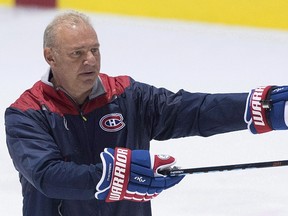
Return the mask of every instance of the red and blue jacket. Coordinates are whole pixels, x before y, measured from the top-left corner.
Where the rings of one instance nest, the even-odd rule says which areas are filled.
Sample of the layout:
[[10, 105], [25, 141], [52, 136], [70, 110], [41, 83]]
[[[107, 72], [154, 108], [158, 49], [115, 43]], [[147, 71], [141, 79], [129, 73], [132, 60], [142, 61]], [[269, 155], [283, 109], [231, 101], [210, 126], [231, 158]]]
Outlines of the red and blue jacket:
[[55, 89], [49, 81], [49, 73], [41, 80], [35, 83], [33, 87], [23, 93], [5, 112], [5, 123], [8, 149], [16, 169], [19, 173], [23, 196], [23, 215], [28, 216], [77, 216], [81, 215], [90, 216], [151, 216], [151, 209], [150, 202], [139, 203], [126, 201], [112, 203], [96, 200], [94, 196], [96, 186], [102, 174], [100, 163], [100, 154], [105, 147], [114, 148], [118, 146], [134, 149], [149, 149], [151, 139], [162, 140], [191, 136], [210, 136], [216, 134], [245, 129], [244, 115], [247, 93], [217, 94], [192, 93], [182, 90], [175, 93], [163, 88], [158, 88], [138, 82], [127, 76], [110, 77], [104, 74], [100, 74], [90, 95], [86, 102], [80, 108], [62, 89]]

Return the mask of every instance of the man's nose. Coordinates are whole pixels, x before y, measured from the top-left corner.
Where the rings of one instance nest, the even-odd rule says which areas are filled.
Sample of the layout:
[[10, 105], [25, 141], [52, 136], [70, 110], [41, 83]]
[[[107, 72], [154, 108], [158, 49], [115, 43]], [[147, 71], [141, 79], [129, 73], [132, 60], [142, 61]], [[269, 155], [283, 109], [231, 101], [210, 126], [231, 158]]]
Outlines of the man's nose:
[[91, 51], [88, 51], [85, 59], [84, 60], [84, 65], [87, 65], [94, 66], [96, 63], [97, 62], [96, 57]]

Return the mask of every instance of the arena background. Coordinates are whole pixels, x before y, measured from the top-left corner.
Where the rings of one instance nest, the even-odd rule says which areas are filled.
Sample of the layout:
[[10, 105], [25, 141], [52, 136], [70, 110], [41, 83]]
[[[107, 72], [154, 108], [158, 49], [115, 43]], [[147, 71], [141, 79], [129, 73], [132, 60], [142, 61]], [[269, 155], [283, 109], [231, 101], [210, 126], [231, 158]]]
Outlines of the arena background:
[[[60, 10], [70, 8], [86, 11], [97, 31], [101, 44], [101, 71], [113, 76], [124, 74], [130, 75], [136, 80], [159, 87], [166, 87], [174, 92], [183, 89], [193, 92], [225, 93], [230, 92], [246, 92], [255, 87], [269, 84], [276, 85], [287, 85], [288, 53], [287, 2], [274, 0], [226, 0], [177, 1], [147, 0], [112, 0], [92, 1], [80, 0], [81, 4], [76, 5], [77, 1], [35, 1], [22, 1], [0, 0], [0, 37], [2, 44], [0, 51], [1, 90], [0, 95], [0, 144], [0, 215], [20, 216], [22, 211], [22, 196], [18, 176], [8, 152], [5, 133], [4, 113], [7, 107], [18, 98], [22, 92], [33, 85], [47, 71], [48, 66], [43, 57], [43, 32], [46, 26]], [[288, 216], [288, 167], [277, 168], [257, 169], [241, 171], [211, 173], [187, 176], [180, 184], [164, 192], [152, 202], [153, 215], [158, 216], [166, 215], [189, 216]], [[268, 133], [254, 136], [245, 130], [205, 138], [201, 137], [193, 137], [151, 142], [151, 152], [169, 154], [177, 158], [177, 165], [184, 167], [199, 167], [280, 160], [287, 160], [288, 144], [287, 130]], [[39, 9], [31, 9], [30, 5]]]
[[265, 28], [288, 29], [288, 0], [136, 0], [127, 0], [123, 1], [117, 0], [84, 0], [80, 1], [62, 0], [0, 0], [0, 5], [15, 6], [53, 7], [64, 9], [75, 9], [92, 12], [103, 13], [108, 13], [135, 16], [151, 17], [155, 18], [176, 19], [194, 21], [220, 23], [232, 25], [251, 26]]

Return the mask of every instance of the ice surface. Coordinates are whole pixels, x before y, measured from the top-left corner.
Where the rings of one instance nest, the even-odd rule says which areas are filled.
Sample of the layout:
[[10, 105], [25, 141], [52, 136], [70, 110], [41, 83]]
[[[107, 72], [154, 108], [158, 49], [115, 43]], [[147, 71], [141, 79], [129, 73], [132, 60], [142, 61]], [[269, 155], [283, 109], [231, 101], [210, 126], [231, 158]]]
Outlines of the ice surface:
[[[128, 74], [137, 80], [175, 91], [182, 88], [191, 91], [216, 93], [231, 92], [245, 92], [260, 85], [272, 84], [287, 85], [288, 57], [288, 32], [264, 29], [257, 29], [165, 20], [160, 20], [90, 14], [98, 33], [101, 44], [102, 62], [102, 71], [111, 75]], [[288, 167], [273, 168], [194, 175], [187, 176], [179, 185], [163, 193], [153, 201], [153, 215], [202, 216], [280, 216], [288, 215]], [[57, 12], [56, 10], [18, 9], [0, 8], [0, 47], [1, 98], [0, 109], [2, 117], [6, 108], [26, 89], [39, 79], [48, 67], [43, 58], [42, 51], [42, 37], [44, 28]], [[155, 153], [166, 153], [175, 156], [178, 160], [177, 164], [183, 167], [192, 167], [288, 159], [288, 137], [286, 131], [278, 132], [255, 136], [246, 131], [241, 131], [207, 138], [193, 137], [161, 142], [152, 141], [151, 150]], [[0, 181], [0, 215], [21, 216], [22, 199], [19, 181], [6, 147], [3, 118], [1, 118]]]

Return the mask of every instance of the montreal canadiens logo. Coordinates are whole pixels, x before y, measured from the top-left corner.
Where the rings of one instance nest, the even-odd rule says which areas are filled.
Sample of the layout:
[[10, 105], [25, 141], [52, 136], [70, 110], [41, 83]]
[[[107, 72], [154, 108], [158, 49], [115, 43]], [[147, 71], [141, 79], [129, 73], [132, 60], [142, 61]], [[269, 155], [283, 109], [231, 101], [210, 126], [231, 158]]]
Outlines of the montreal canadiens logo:
[[100, 127], [105, 131], [110, 132], [116, 132], [120, 130], [125, 127], [125, 123], [123, 122], [124, 118], [123, 118], [122, 114], [116, 113], [110, 113], [112, 114], [108, 114], [102, 117], [99, 122]]

